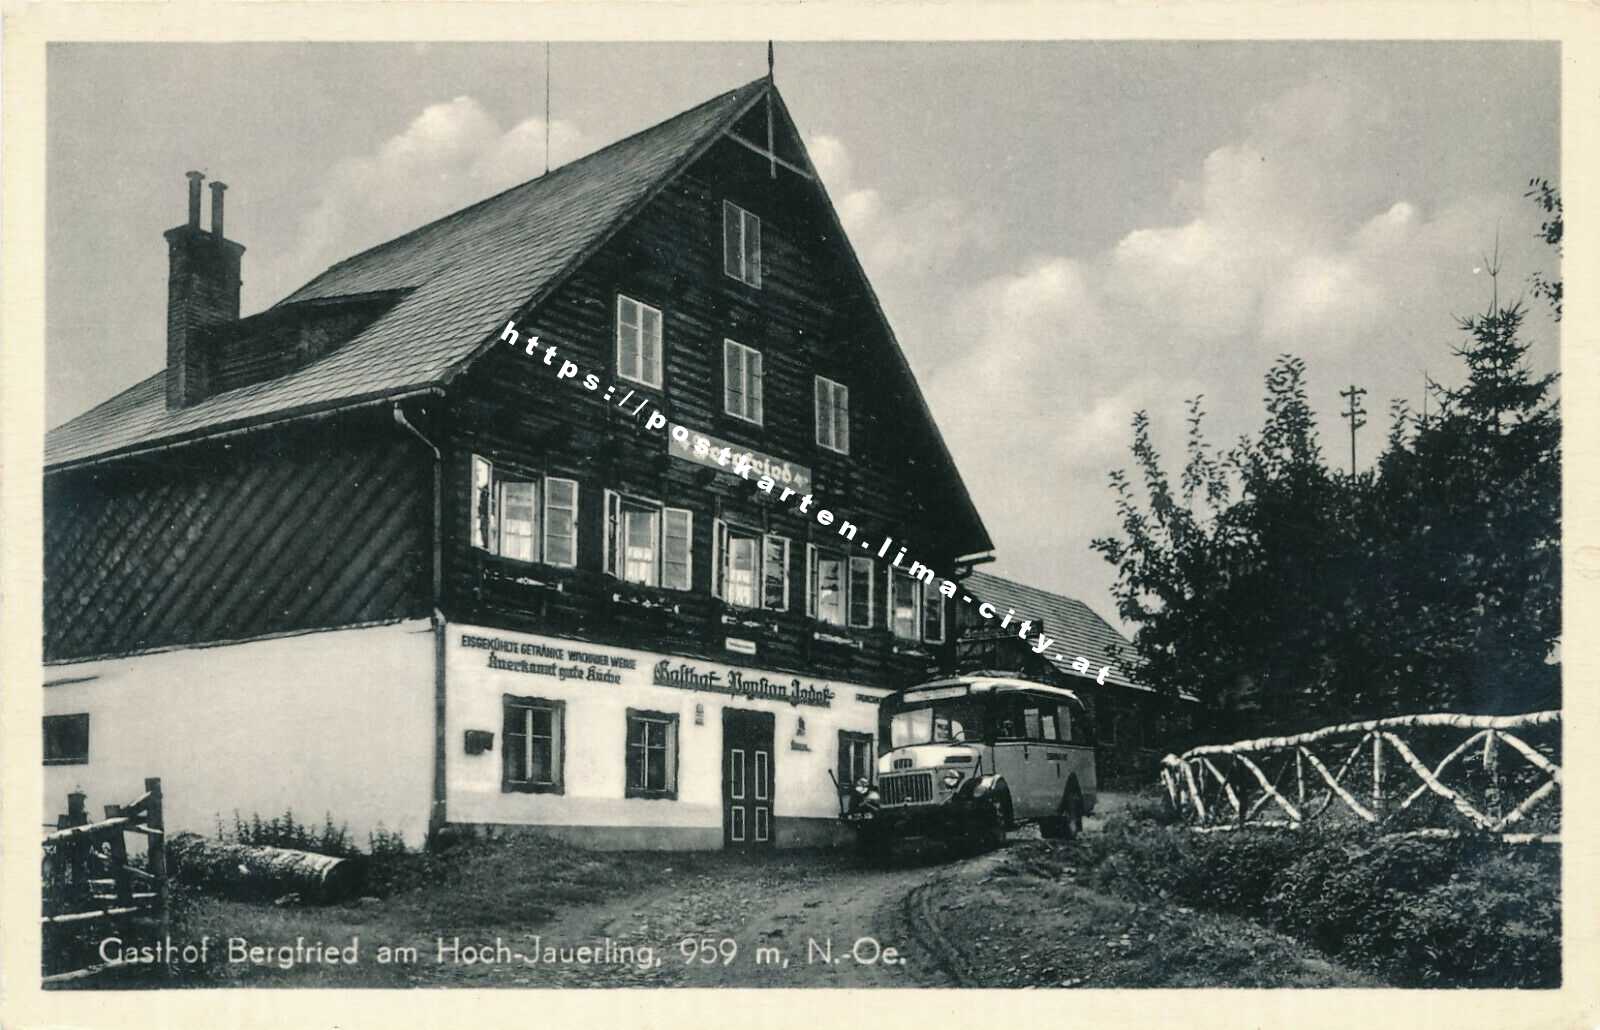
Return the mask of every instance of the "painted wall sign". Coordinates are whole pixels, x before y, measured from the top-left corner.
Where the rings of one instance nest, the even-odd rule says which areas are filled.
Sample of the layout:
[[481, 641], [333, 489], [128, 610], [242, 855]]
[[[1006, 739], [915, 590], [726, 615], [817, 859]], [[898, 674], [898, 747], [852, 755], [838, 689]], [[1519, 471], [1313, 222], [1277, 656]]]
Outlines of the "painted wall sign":
[[725, 646], [728, 650], [747, 655], [754, 655], [758, 652], [756, 642], [746, 639], [733, 637], [725, 637]]
[[562, 681], [574, 679], [590, 682], [621, 684], [622, 676], [611, 669], [631, 670], [637, 668], [637, 660], [626, 656], [562, 647], [554, 647], [535, 642], [466, 634], [461, 634], [459, 642], [462, 648], [485, 650], [489, 652], [486, 663], [488, 668], [552, 678]]
[[830, 707], [836, 694], [829, 685], [818, 685], [795, 678], [775, 680], [765, 676], [753, 677], [741, 669], [726, 668], [704, 671], [698, 666], [680, 662], [676, 664], [663, 660], [654, 667], [652, 681], [654, 685], [743, 697], [749, 699], [763, 699], [816, 707]]
[[813, 475], [808, 467], [782, 460], [711, 435], [673, 423], [668, 431], [668, 452], [671, 456], [732, 473], [733, 465], [742, 458], [749, 463], [753, 474], [770, 476], [779, 486], [787, 487], [801, 494], [810, 492]]

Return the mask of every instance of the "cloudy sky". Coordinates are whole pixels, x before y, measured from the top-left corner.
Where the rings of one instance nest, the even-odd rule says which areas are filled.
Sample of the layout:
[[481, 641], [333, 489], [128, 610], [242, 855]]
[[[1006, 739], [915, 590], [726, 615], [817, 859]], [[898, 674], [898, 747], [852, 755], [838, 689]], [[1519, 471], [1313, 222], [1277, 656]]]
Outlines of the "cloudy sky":
[[[1105, 473], [1126, 463], [1131, 412], [1149, 409], [1170, 467], [1179, 463], [1184, 398], [1204, 393], [1213, 441], [1228, 441], [1260, 424], [1263, 372], [1281, 351], [1305, 357], [1329, 457], [1349, 462], [1337, 391], [1352, 381], [1369, 389], [1361, 463], [1382, 443], [1390, 397], [1421, 403], [1423, 373], [1456, 382], [1454, 318], [1488, 304], [1483, 255], [1500, 242], [1502, 293], [1523, 293], [1529, 273], [1552, 266], [1523, 190], [1530, 176], [1559, 178], [1557, 49], [1548, 44], [1127, 43], [777, 45], [777, 80], [998, 547], [993, 571], [1081, 598], [1110, 618], [1112, 572], [1087, 544], [1116, 526]], [[194, 167], [228, 183], [228, 235], [244, 243], [244, 313], [267, 307], [334, 261], [543, 171], [543, 45], [55, 45], [48, 65], [47, 416], [54, 426], [158, 369], [164, 360], [165, 252], [161, 232], [185, 218], [183, 171]], [[559, 165], [765, 72], [765, 46], [557, 44], [552, 50], [551, 163]], [[1541, 368], [1556, 367], [1556, 332], [1540, 308], [1529, 322]]]

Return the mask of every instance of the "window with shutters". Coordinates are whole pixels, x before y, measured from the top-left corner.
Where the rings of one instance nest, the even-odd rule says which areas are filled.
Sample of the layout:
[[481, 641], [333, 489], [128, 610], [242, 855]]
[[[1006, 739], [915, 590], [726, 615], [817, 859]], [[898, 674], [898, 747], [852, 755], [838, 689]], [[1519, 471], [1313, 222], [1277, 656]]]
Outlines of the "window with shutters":
[[508, 695], [503, 695], [502, 766], [502, 792], [562, 792], [564, 755], [564, 702], [539, 698]]
[[712, 591], [729, 604], [740, 607], [787, 610], [789, 597], [788, 574], [789, 539], [783, 537], [730, 525], [719, 520], [715, 523], [716, 545], [716, 579]]
[[808, 543], [807, 550], [808, 579], [807, 584], [807, 614], [822, 623], [841, 627], [847, 625], [848, 617], [849, 563], [843, 554], [818, 548]]
[[848, 389], [841, 384], [822, 376], [815, 376], [815, 438], [818, 445], [842, 454], [849, 454], [849, 406]]
[[626, 582], [679, 590], [692, 589], [692, 553], [693, 515], [689, 510], [663, 507], [659, 502], [627, 496], [608, 490], [604, 494], [606, 515], [605, 526], [605, 572]]
[[660, 310], [618, 293], [616, 320], [616, 363], [619, 377], [651, 387], [660, 388], [662, 384], [662, 315]]
[[761, 218], [726, 200], [723, 205], [724, 227], [724, 263], [726, 275], [757, 288], [761, 287]]
[[763, 399], [762, 356], [760, 352], [732, 340], [724, 340], [724, 409], [726, 413], [759, 425], [763, 423]]
[[577, 481], [559, 477], [530, 475], [495, 467], [487, 458], [472, 456], [472, 480], [469, 519], [472, 547], [516, 561], [574, 567], [577, 561], [577, 519], [579, 491]]

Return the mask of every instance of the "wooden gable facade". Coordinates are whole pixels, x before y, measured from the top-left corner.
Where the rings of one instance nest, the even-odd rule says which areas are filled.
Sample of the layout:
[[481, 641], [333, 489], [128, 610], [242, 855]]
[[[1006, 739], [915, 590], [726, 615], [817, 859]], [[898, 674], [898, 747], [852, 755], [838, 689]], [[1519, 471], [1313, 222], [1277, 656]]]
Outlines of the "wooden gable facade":
[[[314, 418], [295, 418], [51, 471], [46, 485], [46, 657], [63, 660], [412, 617], [438, 610], [447, 619], [889, 686], [923, 675], [953, 648], [957, 617], [947, 605], [942, 634], [895, 635], [889, 628], [888, 559], [873, 560], [871, 595], [855, 606], [870, 625], [825, 625], [810, 614], [808, 544], [858, 558], [874, 557], [884, 536], [942, 577], [956, 575], [959, 558], [991, 547], [777, 92], [769, 86], [740, 99], [741, 109], [550, 287], [518, 310], [463, 312], [478, 322], [515, 325], [610, 384], [632, 387], [675, 423], [811, 469], [815, 502], [861, 528], [854, 543], [731, 474], [668, 454], [667, 436], [571, 381], [557, 382], [552, 365], [490, 338], [423, 394]], [[688, 589], [630, 581], [606, 563], [615, 533], [611, 494], [689, 513]], [[783, 605], [736, 605], [716, 595], [723, 526], [786, 540]], [[541, 539], [528, 551], [488, 544], [477, 524], [481, 468], [500, 478], [536, 484]], [[626, 381], [618, 369], [619, 295], [661, 313], [660, 387]], [[727, 340], [760, 354], [763, 407], [759, 424], [726, 411]], [[724, 247], [730, 209], [759, 220], [759, 284], [729, 274]], [[848, 454], [817, 443], [818, 375], [848, 390]], [[559, 561], [544, 561], [552, 479], [573, 507], [574, 532]]]

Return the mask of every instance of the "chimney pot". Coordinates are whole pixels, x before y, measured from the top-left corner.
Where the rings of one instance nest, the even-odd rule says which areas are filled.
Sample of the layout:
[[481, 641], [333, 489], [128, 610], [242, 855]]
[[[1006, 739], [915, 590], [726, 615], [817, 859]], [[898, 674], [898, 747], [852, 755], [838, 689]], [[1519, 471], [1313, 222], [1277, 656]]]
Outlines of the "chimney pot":
[[212, 213], [211, 234], [219, 240], [224, 238], [224, 191], [228, 188], [225, 183], [218, 181], [212, 181], [209, 185], [212, 195]]
[[201, 205], [201, 183], [204, 178], [204, 174], [198, 171], [190, 171], [186, 173], [188, 180], [188, 225], [196, 230], [200, 227]]

